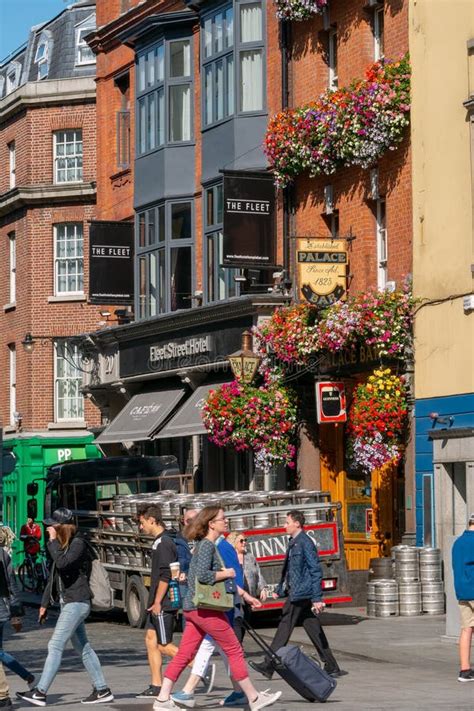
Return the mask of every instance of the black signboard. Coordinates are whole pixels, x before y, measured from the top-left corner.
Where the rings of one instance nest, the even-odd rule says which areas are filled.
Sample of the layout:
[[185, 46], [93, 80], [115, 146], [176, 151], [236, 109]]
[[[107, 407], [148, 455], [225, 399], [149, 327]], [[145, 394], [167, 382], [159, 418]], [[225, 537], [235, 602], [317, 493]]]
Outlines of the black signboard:
[[225, 172], [224, 177], [224, 247], [223, 266], [230, 267], [264, 268], [276, 266], [276, 208], [275, 189], [271, 176], [261, 173]]
[[134, 226], [132, 222], [92, 221], [90, 225], [90, 239], [89, 260], [90, 267], [89, 290], [89, 301], [94, 304], [131, 304], [133, 300], [134, 270]]

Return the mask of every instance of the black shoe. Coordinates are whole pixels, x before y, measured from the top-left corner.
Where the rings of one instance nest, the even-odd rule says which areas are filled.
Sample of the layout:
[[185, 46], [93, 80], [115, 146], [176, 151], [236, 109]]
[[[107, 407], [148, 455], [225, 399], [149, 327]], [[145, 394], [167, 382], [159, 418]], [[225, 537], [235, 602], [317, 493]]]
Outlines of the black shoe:
[[325, 665], [324, 670], [325, 672], [334, 678], [338, 678], [344, 676], [348, 674], [348, 672], [339, 668], [336, 669], [332, 668], [326, 668], [326, 666]]
[[88, 697], [81, 700], [81, 704], [94, 704], [107, 703], [113, 701], [114, 697], [109, 688], [101, 689], [100, 691], [94, 688], [92, 692]]
[[257, 663], [259, 662], [249, 661], [250, 667], [262, 675], [269, 680], [271, 680], [273, 675], [273, 670], [269, 668], [265, 662]]
[[161, 690], [161, 687], [159, 686], [150, 685], [147, 689], [140, 693], [135, 696], [135, 698], [141, 698], [148, 699], [153, 698], [158, 696]]
[[33, 705], [38, 706], [46, 706], [46, 694], [40, 691], [36, 688], [25, 692], [16, 692], [16, 696], [21, 699]]
[[13, 708], [11, 700], [9, 697], [5, 697], [7, 698], [0, 699], [0, 708], [9, 708], [9, 709]]
[[462, 670], [459, 672], [458, 681], [461, 682], [474, 682], [474, 672], [471, 668], [470, 670]]

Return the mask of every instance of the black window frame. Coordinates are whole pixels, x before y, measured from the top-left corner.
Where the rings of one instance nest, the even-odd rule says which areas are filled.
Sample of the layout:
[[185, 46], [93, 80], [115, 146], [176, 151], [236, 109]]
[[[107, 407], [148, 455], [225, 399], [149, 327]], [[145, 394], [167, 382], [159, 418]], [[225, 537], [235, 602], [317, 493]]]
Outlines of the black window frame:
[[[193, 101], [194, 97], [193, 86], [193, 35], [191, 31], [168, 36], [164, 35], [143, 47], [137, 52], [135, 60], [135, 87], [136, 126], [135, 133], [136, 157], [139, 158], [169, 146], [178, 145], [189, 145], [194, 143]], [[182, 140], [170, 140], [170, 101], [171, 89], [179, 84], [189, 88], [190, 103], [189, 126], [189, 138]], [[189, 75], [181, 77], [171, 77], [170, 66], [170, 45], [175, 42], [189, 42]], [[154, 121], [153, 142], [149, 140], [151, 134], [148, 129], [149, 114], [152, 97], [154, 102]], [[148, 58], [151, 53], [154, 57], [154, 82], [148, 86], [149, 68], [149, 62]], [[160, 78], [158, 70], [160, 65], [158, 59], [160, 47], [163, 49], [163, 78]], [[142, 136], [142, 125], [141, 108], [142, 104], [145, 108], [145, 125], [144, 136]], [[144, 87], [141, 82], [141, 62], [143, 58]], [[163, 117], [162, 122], [159, 116], [160, 108], [160, 97], [162, 97], [162, 105]], [[142, 140], [146, 141], [142, 151]]]
[[[203, 186], [203, 233], [204, 237], [203, 262], [203, 279], [204, 303], [209, 304], [240, 296], [240, 284], [234, 281], [234, 277], [240, 270], [220, 267], [218, 260], [219, 248], [217, 242], [219, 238], [223, 240], [223, 211], [224, 205], [223, 180]], [[213, 220], [211, 224], [208, 219], [208, 194], [211, 190], [213, 195]], [[225, 275], [225, 295], [221, 297], [219, 293], [219, 274], [222, 268]], [[217, 193], [220, 188], [222, 192], [222, 218], [219, 222]], [[211, 278], [209, 272], [210, 256], [213, 260]], [[214, 297], [213, 299], [211, 295], [211, 287]], [[236, 293], [229, 293], [232, 289]], [[212, 246], [212, 255], [209, 247]]]
[[[173, 199], [163, 200], [138, 210], [136, 214], [135, 245], [136, 249], [135, 266], [135, 276], [137, 287], [136, 308], [137, 320], [144, 320], [177, 310], [173, 308], [171, 284], [172, 250], [182, 247], [190, 249], [190, 283], [189, 304], [178, 308], [191, 308], [196, 280], [195, 257], [195, 212], [193, 196], [186, 196]], [[190, 203], [190, 236], [172, 239], [172, 207], [176, 205]], [[152, 293], [150, 287], [150, 270], [153, 266], [153, 255], [154, 261], [156, 292], [154, 296], [156, 308], [152, 309]], [[144, 263], [146, 277], [145, 294], [141, 295], [141, 269]], [[164, 284], [160, 277], [160, 253], [164, 259]], [[154, 220], [154, 226], [151, 230], [152, 219]], [[143, 223], [144, 231], [140, 230]], [[160, 237], [164, 231], [164, 238]], [[140, 240], [143, 233], [144, 239]]]

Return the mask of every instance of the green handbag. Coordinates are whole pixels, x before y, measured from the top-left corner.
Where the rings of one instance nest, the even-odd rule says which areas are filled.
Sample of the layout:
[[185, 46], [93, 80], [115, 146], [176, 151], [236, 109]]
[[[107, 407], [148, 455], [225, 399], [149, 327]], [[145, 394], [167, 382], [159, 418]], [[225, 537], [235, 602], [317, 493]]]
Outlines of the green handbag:
[[[222, 612], [228, 611], [234, 608], [234, 594], [226, 592], [225, 581], [216, 582], [213, 584], [204, 584], [195, 579], [195, 593], [193, 597], [193, 603], [197, 609], [205, 609], [214, 610]], [[216, 552], [221, 564], [221, 568], [225, 567], [222, 560], [216, 548]]]

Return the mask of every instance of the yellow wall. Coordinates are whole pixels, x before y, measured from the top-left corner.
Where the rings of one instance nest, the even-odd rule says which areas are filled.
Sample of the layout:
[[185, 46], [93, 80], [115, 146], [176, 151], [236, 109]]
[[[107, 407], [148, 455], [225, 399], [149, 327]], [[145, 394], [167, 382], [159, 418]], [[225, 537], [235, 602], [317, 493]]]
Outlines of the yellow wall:
[[[467, 41], [474, 38], [474, 0], [410, 0], [410, 52], [412, 67], [412, 119], [411, 129], [413, 160], [413, 266], [415, 295], [424, 299], [436, 300], [472, 291], [471, 266], [474, 262], [473, 237], [473, 186], [471, 172], [471, 131], [468, 110], [462, 105], [469, 95], [469, 72]], [[459, 298], [441, 305], [426, 306], [418, 312], [415, 325], [415, 397], [420, 398], [474, 392], [474, 313], [464, 314], [463, 299]]]

